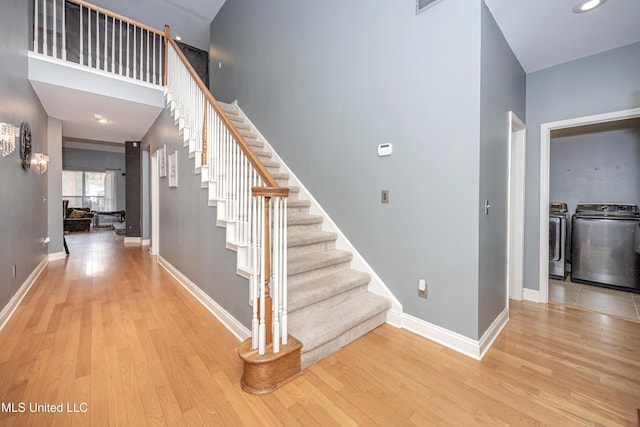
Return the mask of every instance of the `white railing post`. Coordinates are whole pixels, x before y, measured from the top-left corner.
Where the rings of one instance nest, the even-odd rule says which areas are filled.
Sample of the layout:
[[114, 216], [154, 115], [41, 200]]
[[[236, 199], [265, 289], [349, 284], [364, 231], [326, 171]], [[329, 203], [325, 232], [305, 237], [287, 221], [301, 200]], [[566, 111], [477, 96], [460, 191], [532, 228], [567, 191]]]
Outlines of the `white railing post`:
[[66, 41], [66, 0], [62, 0], [62, 27], [61, 31], [62, 39], [62, 47], [61, 58], [66, 61], [67, 60]]
[[33, 51], [40, 54], [39, 47], [39, 27], [40, 29], [39, 21], [39, 0], [34, 0], [34, 17], [33, 40]]

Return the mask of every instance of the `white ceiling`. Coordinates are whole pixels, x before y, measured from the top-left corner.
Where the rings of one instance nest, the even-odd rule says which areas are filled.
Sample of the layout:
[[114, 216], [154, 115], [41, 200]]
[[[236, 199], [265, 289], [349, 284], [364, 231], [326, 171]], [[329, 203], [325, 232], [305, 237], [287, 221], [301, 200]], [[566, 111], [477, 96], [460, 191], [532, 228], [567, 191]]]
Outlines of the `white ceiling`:
[[[640, 41], [640, 0], [609, 0], [601, 7], [589, 13], [577, 14], [571, 12], [578, 0], [484, 0], [523, 68], [528, 73], [611, 49]], [[106, 97], [92, 96], [76, 91], [68, 91], [61, 95], [58, 88], [41, 86], [36, 88], [49, 115], [63, 119], [63, 136], [83, 139], [109, 141], [139, 140], [153, 120], [154, 110], [131, 102]], [[171, 26], [172, 35], [181, 35], [184, 42], [204, 50], [209, 50], [209, 29], [210, 23], [226, 0], [93, 0], [92, 3], [161, 30], [166, 22]], [[92, 113], [98, 109], [106, 116], [118, 121], [119, 125], [106, 127], [93, 120]]]
[[579, 0], [484, 0], [487, 5], [523, 68], [528, 73], [640, 41], [640, 0], [610, 0], [597, 9], [587, 13], [575, 14], [572, 10]]

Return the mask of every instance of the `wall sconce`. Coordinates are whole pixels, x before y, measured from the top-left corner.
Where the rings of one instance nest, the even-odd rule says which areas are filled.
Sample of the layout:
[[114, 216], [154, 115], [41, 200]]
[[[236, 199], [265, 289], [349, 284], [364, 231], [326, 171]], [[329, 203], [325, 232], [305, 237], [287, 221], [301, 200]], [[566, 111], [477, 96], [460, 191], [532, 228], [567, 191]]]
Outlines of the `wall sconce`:
[[15, 140], [16, 128], [14, 125], [5, 123], [0, 123], [0, 151], [2, 152], [2, 156], [5, 157], [13, 153], [15, 149], [16, 145]]
[[38, 167], [40, 172], [40, 174], [44, 174], [47, 170], [48, 169], [49, 157], [48, 155], [40, 153], [34, 153], [31, 158], [30, 162], [31, 166]]

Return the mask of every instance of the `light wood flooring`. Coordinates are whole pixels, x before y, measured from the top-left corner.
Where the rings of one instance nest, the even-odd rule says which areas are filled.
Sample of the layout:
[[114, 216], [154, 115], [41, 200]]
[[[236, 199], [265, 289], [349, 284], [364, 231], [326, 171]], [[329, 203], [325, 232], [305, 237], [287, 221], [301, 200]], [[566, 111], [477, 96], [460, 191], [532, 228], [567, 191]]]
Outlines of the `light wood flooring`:
[[[329, 426], [476, 425], [503, 426], [536, 425], [567, 426], [589, 425], [636, 426], [640, 401], [640, 324], [565, 306], [520, 302], [512, 304], [509, 323], [481, 363], [406, 331], [384, 325], [306, 370], [304, 374], [269, 396], [252, 396], [240, 389], [242, 364], [236, 353], [239, 342], [140, 247], [123, 247], [122, 238], [109, 231], [67, 235], [71, 255], [66, 260], [51, 262], [0, 334], [0, 402], [4, 404], [0, 417], [0, 426], [61, 425], [278, 426]], [[87, 412], [68, 413], [30, 412], [28, 404], [61, 404]], [[7, 411], [10, 404], [26, 404], [25, 413]]]

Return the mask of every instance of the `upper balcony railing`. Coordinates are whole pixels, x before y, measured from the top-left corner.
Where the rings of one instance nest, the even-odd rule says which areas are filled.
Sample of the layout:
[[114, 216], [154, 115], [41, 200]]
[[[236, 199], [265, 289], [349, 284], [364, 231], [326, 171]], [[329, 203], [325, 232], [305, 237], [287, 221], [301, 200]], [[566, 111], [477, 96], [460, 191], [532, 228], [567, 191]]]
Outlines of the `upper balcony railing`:
[[160, 31], [81, 0], [34, 0], [33, 51], [50, 57], [72, 62], [99, 70], [157, 85], [163, 85], [164, 65], [164, 33]]

